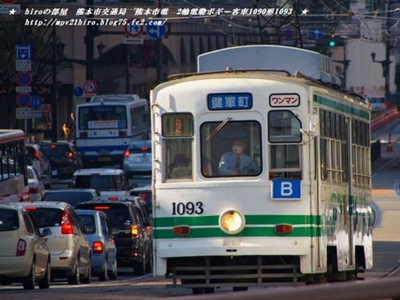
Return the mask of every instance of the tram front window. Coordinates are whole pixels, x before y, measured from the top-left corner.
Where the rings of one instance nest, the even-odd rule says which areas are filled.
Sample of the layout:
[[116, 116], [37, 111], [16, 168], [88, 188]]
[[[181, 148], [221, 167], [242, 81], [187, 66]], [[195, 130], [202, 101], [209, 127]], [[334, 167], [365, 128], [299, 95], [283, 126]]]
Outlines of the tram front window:
[[206, 177], [227, 177], [258, 176], [261, 172], [261, 127], [259, 123], [255, 121], [231, 121], [228, 117], [227, 122], [223, 122], [224, 125], [221, 128], [221, 122], [208, 122], [201, 125], [201, 166], [202, 175]]

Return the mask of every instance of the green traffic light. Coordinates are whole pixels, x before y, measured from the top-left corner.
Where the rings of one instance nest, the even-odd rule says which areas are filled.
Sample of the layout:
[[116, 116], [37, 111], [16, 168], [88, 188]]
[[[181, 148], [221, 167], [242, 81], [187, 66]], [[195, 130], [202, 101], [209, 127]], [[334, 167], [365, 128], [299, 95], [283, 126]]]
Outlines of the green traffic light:
[[330, 41], [329, 44], [330, 47], [334, 47], [336, 43], [334, 42], [336, 41]]

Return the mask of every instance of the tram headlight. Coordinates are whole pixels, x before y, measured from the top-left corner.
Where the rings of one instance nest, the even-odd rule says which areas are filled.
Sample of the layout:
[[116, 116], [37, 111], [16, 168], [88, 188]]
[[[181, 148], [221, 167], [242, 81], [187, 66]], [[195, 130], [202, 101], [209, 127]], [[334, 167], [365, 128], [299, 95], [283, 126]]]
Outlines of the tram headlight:
[[245, 225], [245, 218], [242, 214], [235, 210], [231, 209], [224, 211], [220, 216], [219, 221], [220, 228], [225, 232], [229, 234], [235, 234], [240, 233], [243, 229]]

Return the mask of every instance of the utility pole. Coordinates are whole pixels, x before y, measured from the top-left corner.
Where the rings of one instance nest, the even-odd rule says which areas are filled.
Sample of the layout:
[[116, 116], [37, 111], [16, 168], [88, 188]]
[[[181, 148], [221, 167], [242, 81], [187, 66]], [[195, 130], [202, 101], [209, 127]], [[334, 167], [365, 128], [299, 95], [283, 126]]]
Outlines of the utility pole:
[[[86, 45], [86, 80], [94, 80], [94, 39], [93, 26], [91, 25], [87, 25], [86, 28], [86, 35], [85, 39]], [[87, 0], [86, 3], [86, 9], [91, 10], [91, 13], [87, 15], [87, 18], [91, 18], [95, 15], [93, 15], [94, 0]], [[86, 102], [90, 102], [90, 98], [86, 98]]]
[[[156, 40], [156, 48], [157, 64], [156, 62], [157, 70], [157, 78], [156, 83], [158, 84], [162, 83], [163, 79], [163, 51], [162, 46], [163, 48], [162, 39], [161, 37]], [[159, 12], [157, 15], [157, 19], [161, 17], [161, 0], [156, 0], [156, 5]]]
[[52, 27], [52, 92], [51, 90], [52, 96], [52, 125], [51, 136], [52, 142], [57, 142], [58, 136], [58, 95], [57, 72], [57, 58], [56, 35], [56, 27], [54, 24]]
[[[385, 41], [385, 61], [383, 65], [382, 64], [383, 70], [383, 74], [385, 82], [385, 101], [389, 106], [391, 105], [390, 88], [390, 45], [389, 36], [390, 35], [386, 34]], [[388, 30], [391, 26], [390, 21], [390, 16], [391, 0], [387, 0], [386, 19], [386, 27]]]

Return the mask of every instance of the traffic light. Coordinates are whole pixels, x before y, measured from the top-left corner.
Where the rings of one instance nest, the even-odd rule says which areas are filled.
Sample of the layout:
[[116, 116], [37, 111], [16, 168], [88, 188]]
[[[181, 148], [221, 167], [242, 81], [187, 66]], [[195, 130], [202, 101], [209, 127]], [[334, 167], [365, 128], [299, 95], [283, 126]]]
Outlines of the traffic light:
[[337, 43], [333, 40], [330, 40], [329, 43], [329, 47], [334, 47], [336, 44]]

